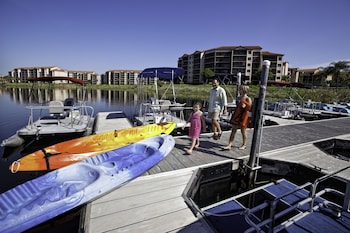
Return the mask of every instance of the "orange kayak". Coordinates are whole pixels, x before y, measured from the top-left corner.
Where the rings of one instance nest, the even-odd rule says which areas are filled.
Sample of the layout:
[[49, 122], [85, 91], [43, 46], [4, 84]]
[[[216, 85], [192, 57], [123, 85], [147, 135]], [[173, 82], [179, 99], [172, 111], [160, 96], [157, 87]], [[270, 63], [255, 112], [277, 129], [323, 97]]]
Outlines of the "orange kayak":
[[60, 168], [99, 154], [125, 146], [138, 141], [162, 134], [170, 134], [176, 126], [176, 123], [172, 122], [164, 122], [164, 123], [144, 125], [115, 131], [111, 131], [87, 136], [66, 141], [52, 145], [27, 155], [20, 159], [12, 163], [12, 164], [9, 168], [12, 172], [23, 171], [39, 171], [52, 170]]

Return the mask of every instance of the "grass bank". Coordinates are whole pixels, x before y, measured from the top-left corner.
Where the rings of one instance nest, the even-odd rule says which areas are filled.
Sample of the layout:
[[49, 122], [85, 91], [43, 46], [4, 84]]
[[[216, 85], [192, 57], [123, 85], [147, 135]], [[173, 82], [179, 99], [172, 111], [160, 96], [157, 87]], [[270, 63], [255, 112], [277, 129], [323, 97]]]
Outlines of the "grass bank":
[[[266, 90], [266, 100], [270, 103], [283, 98], [291, 98], [297, 101], [307, 100], [318, 101], [326, 103], [339, 102], [346, 102], [350, 103], [350, 88], [338, 88], [338, 91], [334, 88], [316, 88], [312, 89], [298, 88], [284, 87], [268, 86]], [[209, 99], [209, 91], [211, 87], [211, 84], [192, 85], [188, 84], [175, 84], [176, 95], [178, 99], [188, 99], [201, 101]], [[128, 91], [134, 93], [138, 93], [138, 85], [87, 85], [88, 90], [98, 89], [103, 90], [111, 90]], [[166, 92], [166, 98], [172, 99], [172, 91], [168, 84], [163, 83], [158, 86], [159, 96], [161, 96]], [[234, 98], [236, 94], [236, 85], [227, 85], [223, 86], [226, 90], [229, 101], [232, 101], [232, 97]], [[250, 85], [249, 97], [258, 97], [260, 87], [257, 85]], [[21, 83], [23, 84], [13, 83], [7, 83], [1, 87], [3, 88], [10, 87], [26, 87], [30, 88], [32, 84]], [[150, 95], [154, 95], [155, 91], [154, 85], [149, 85], [147, 86], [142, 86], [142, 92]], [[54, 84], [53, 88], [77, 88], [77, 84]], [[49, 88], [48, 84], [40, 85], [40, 88]]]
[[[285, 98], [291, 98], [298, 102], [303, 100], [306, 101], [308, 100], [324, 102], [324, 103], [341, 102], [350, 102], [350, 89], [346, 88], [338, 88], [338, 90], [331, 88], [318, 88], [312, 89], [298, 88], [284, 87], [268, 86], [266, 90], [266, 100], [270, 103]], [[181, 84], [176, 84], [175, 87], [177, 98], [182, 99], [189, 99], [201, 101], [202, 100], [207, 100], [209, 97], [210, 84], [197, 85]], [[223, 86], [226, 90], [229, 101], [236, 96], [236, 85], [227, 85]], [[260, 87], [257, 85], [250, 85], [249, 95], [253, 98], [258, 96]], [[143, 88], [143, 92], [144, 91], [152, 95], [155, 91], [155, 87], [151, 85]], [[167, 87], [166, 85], [161, 85], [163, 86], [158, 87], [159, 95], [160, 97], [165, 92]], [[172, 91], [169, 89], [167, 92], [166, 96], [171, 99], [172, 95]], [[129, 90], [137, 92], [137, 87], [131, 87]], [[120, 90], [119, 86], [116, 86], [115, 89]]]

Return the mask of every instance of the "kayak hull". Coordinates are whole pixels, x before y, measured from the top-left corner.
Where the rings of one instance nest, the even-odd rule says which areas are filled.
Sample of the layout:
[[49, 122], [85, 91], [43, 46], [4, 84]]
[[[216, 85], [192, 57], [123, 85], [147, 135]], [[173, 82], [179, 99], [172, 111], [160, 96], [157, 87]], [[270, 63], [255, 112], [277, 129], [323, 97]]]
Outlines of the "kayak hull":
[[93, 200], [123, 185], [141, 175], [158, 163], [173, 149], [175, 142], [172, 136], [168, 135], [163, 135], [154, 137], [117, 149], [102, 154], [48, 173], [44, 175], [20, 185], [0, 195], [0, 220], [1, 232], [21, 232], [33, 227], [83, 204]]
[[15, 161], [9, 168], [12, 172], [25, 171], [42, 171], [53, 170], [72, 164], [90, 157], [98, 155], [107, 151], [122, 147], [141, 140], [163, 134], [170, 134], [176, 126], [176, 123], [168, 122], [166, 123], [149, 125], [123, 129], [116, 131], [112, 131], [83, 137], [70, 140], [55, 144], [34, 152], [25, 156], [19, 160]]

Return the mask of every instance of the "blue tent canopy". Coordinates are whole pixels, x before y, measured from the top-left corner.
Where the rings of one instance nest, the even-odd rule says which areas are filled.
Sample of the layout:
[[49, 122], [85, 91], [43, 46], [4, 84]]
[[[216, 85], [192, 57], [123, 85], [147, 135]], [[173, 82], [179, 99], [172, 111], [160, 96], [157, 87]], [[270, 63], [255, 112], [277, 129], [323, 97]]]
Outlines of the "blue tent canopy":
[[157, 68], [149, 68], [145, 69], [140, 73], [138, 77], [140, 78], [144, 77], [153, 78], [157, 77], [158, 79], [165, 80], [170, 80], [179, 78], [184, 75], [184, 69], [180, 68], [164, 67], [159, 67]]

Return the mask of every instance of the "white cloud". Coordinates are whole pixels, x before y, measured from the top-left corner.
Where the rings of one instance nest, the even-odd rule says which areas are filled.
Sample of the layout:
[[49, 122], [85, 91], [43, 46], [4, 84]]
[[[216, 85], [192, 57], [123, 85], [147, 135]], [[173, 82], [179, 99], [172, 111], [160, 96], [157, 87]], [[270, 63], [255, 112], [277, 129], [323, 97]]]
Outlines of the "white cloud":
[[341, 59], [333, 61], [326, 62], [312, 65], [309, 65], [301, 66], [300, 69], [309, 69], [314, 68], [325, 67], [329, 66], [332, 62], [345, 61], [350, 61], [350, 58], [346, 59]]

